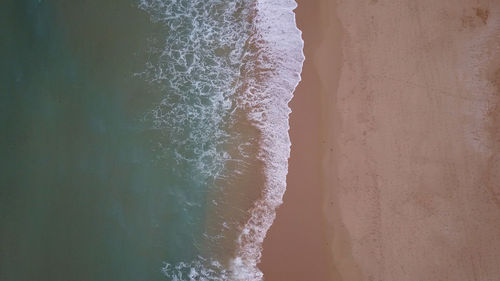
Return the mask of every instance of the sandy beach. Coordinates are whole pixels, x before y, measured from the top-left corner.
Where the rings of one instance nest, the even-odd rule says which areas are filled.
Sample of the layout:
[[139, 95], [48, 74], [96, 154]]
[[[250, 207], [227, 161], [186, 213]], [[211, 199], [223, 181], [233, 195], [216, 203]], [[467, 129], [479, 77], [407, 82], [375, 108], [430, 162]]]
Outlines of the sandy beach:
[[330, 243], [323, 214], [323, 190], [324, 186], [322, 164], [327, 137], [326, 127], [332, 125], [331, 120], [325, 120], [324, 114], [329, 111], [330, 101], [337, 86], [339, 77], [341, 52], [340, 45], [340, 28], [333, 3], [323, 0], [322, 1], [299, 1], [296, 11], [297, 26], [303, 31], [305, 61], [302, 73], [302, 79], [297, 88], [290, 104], [292, 111], [290, 118], [290, 136], [292, 144], [287, 181], [287, 190], [284, 197], [284, 203], [278, 210], [276, 219], [266, 237], [261, 265], [266, 281], [277, 281], [312, 280], [321, 281], [332, 280], [333, 276]]
[[266, 281], [305, 280], [500, 280], [500, 51], [500, 2], [464, 0], [460, 1], [403, 0], [339, 1], [299, 1], [297, 12], [298, 27], [303, 31], [306, 59], [300, 83], [291, 106], [293, 111], [290, 118], [292, 144], [287, 191], [274, 223], [266, 238], [261, 266]]

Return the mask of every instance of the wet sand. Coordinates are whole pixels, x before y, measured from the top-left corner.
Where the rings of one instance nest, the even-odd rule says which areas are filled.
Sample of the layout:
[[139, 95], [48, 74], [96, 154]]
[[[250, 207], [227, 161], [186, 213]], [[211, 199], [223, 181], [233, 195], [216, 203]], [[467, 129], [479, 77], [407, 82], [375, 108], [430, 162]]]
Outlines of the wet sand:
[[292, 148], [287, 191], [274, 224], [266, 238], [261, 266], [266, 281], [305, 280], [500, 280], [500, 75], [500, 1], [462, 1], [405, 0], [338, 1], [336, 8], [330, 1], [303, 1], [299, 2], [297, 17], [299, 26], [304, 33], [306, 59], [302, 81], [292, 102], [291, 129]]
[[291, 156], [289, 162], [289, 171], [287, 179], [287, 190], [284, 196], [284, 202], [278, 210], [276, 219], [266, 237], [261, 265], [266, 281], [284, 281], [305, 280], [324, 281], [332, 279], [330, 244], [325, 228], [322, 206], [323, 199], [322, 158], [326, 143], [325, 124], [331, 124], [330, 120], [324, 120], [322, 105], [328, 105], [331, 96], [326, 93], [333, 93], [337, 83], [340, 64], [340, 26], [337, 22], [334, 6], [327, 0], [315, 1], [305, 0], [300, 2], [295, 12], [298, 26], [303, 32], [305, 60], [302, 75], [302, 79], [295, 92], [294, 97], [290, 104], [292, 111], [290, 118]]

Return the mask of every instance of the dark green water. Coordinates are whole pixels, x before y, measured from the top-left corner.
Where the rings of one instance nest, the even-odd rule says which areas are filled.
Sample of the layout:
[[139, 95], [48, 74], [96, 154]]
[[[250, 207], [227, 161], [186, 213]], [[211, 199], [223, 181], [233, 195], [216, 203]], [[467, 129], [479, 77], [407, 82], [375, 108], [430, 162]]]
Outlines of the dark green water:
[[147, 14], [139, 9], [133, 0], [111, 1], [107, 0], [72, 1], [58, 0], [4, 0], [0, 5], [0, 171], [0, 281], [40, 280], [121, 280], [166, 280], [161, 271], [164, 261], [173, 262], [192, 259], [197, 252], [195, 245], [202, 227], [203, 203], [191, 208], [188, 216], [179, 199], [203, 202], [201, 194], [182, 190], [182, 186], [198, 184], [184, 178], [182, 167], [172, 170], [168, 157], [159, 160], [155, 153], [155, 144], [164, 137], [142, 118], [161, 97], [144, 80], [132, 75], [144, 68], [148, 37], [159, 30], [157, 26], [151, 23]]
[[291, 110], [287, 105], [299, 80], [303, 61], [302, 42], [293, 11], [297, 4], [292, 0], [3, 0], [0, 4], [0, 281], [50, 281], [119, 281], [160, 280], [261, 281], [263, 273], [258, 269], [263, 241], [285, 192], [290, 148], [288, 116]]

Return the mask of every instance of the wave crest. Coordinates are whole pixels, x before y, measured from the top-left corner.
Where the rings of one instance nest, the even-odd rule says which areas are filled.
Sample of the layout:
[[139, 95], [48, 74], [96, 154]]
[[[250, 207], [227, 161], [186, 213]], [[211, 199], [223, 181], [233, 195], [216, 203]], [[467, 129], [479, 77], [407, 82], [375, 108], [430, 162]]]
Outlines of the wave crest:
[[256, 5], [256, 14], [254, 21], [256, 32], [251, 40], [254, 45], [246, 63], [247, 69], [253, 69], [248, 76], [248, 87], [240, 103], [248, 106], [250, 119], [254, 121], [261, 132], [261, 150], [258, 157], [264, 162], [265, 176], [265, 185], [262, 191], [262, 197], [256, 201], [250, 212], [250, 218], [243, 227], [238, 238], [238, 248], [236, 252], [236, 257], [232, 260], [230, 269], [232, 276], [231, 280], [262, 280], [263, 275], [257, 266], [260, 261], [263, 242], [267, 232], [275, 219], [276, 209], [281, 204], [286, 187], [286, 178], [288, 171], [288, 160], [290, 155], [289, 120], [290, 109], [288, 105], [299, 82], [304, 58], [301, 32], [296, 25], [294, 10], [298, 4], [293, 0], [257, 0]]

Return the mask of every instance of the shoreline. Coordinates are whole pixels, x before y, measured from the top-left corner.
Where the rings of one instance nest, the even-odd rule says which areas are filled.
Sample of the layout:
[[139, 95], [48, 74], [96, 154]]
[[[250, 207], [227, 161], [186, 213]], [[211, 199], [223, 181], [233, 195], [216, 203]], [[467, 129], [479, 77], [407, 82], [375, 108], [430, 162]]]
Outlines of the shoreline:
[[360, 280], [491, 280], [500, 275], [497, 265], [500, 252], [500, 226], [496, 223], [500, 218], [500, 155], [498, 137], [500, 133], [500, 66], [497, 51], [500, 47], [500, 5], [488, 0], [453, 2], [399, 0], [395, 2], [377, 1], [312, 1], [300, 0], [296, 9], [297, 25], [303, 32], [305, 60], [301, 81], [291, 102], [290, 135], [292, 143], [286, 194], [264, 243], [261, 267], [266, 281], [333, 280], [355, 281]]
[[327, 111], [331, 105], [324, 102], [332, 96], [328, 94], [335, 90], [341, 63], [341, 52], [339, 38], [340, 29], [333, 4], [326, 0], [312, 1], [300, 0], [295, 11], [297, 25], [303, 34], [305, 59], [300, 82], [289, 105], [292, 110], [290, 117], [290, 136], [292, 145], [287, 178], [287, 189], [283, 199], [284, 203], [278, 208], [276, 218], [268, 232], [263, 247], [262, 260], [258, 267], [263, 271], [266, 281], [303, 280], [327, 281], [338, 275], [332, 267], [332, 259], [323, 212], [322, 155], [325, 147], [326, 133], [323, 123], [330, 124], [330, 120], [325, 118], [323, 112]]

